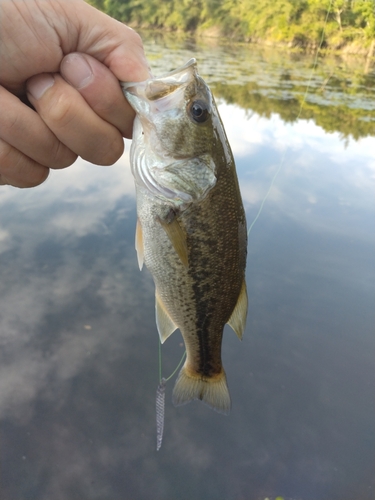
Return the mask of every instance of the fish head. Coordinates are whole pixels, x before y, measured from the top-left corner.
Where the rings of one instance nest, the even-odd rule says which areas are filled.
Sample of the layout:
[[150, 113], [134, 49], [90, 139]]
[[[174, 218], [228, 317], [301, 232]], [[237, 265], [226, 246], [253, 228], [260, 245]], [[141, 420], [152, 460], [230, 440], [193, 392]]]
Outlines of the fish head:
[[123, 83], [122, 88], [127, 99], [136, 112], [142, 126], [142, 131], [149, 148], [165, 157], [169, 156], [176, 159], [197, 157], [210, 151], [212, 145], [214, 131], [217, 127], [218, 115], [210, 89], [204, 81], [198, 74], [196, 60], [192, 58], [186, 65], [160, 78], [152, 78], [143, 82], [135, 83]]
[[233, 158], [215, 102], [209, 87], [198, 74], [196, 60], [192, 58], [186, 65], [160, 78], [151, 78], [143, 82], [131, 83], [121, 83], [124, 94], [136, 113], [133, 131], [133, 140], [130, 154], [133, 173], [136, 181], [136, 185], [147, 189], [149, 193], [182, 209], [194, 201], [203, 199], [216, 184], [218, 171], [221, 166], [233, 165]]

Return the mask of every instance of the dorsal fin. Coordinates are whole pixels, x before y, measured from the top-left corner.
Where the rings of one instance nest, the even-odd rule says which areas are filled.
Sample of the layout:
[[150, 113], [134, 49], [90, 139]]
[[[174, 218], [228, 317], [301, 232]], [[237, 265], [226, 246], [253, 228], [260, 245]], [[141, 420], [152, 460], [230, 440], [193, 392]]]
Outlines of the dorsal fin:
[[165, 220], [159, 219], [160, 223], [165, 231], [174, 248], [180, 259], [186, 268], [188, 267], [188, 252], [186, 234], [180, 225], [176, 217], [174, 217], [170, 222]]
[[156, 289], [155, 294], [155, 298], [156, 320], [157, 327], [161, 343], [164, 343], [167, 338], [178, 328], [170, 317], [161, 298]]
[[243, 332], [245, 328], [247, 313], [248, 301], [247, 296], [246, 283], [244, 278], [241, 289], [236, 305], [228, 322], [229, 325], [234, 331], [240, 340], [242, 340]]
[[135, 240], [135, 247], [137, 252], [137, 256], [139, 268], [141, 271], [143, 266], [144, 260], [144, 254], [143, 235], [142, 228], [139, 219], [137, 219], [136, 229]]

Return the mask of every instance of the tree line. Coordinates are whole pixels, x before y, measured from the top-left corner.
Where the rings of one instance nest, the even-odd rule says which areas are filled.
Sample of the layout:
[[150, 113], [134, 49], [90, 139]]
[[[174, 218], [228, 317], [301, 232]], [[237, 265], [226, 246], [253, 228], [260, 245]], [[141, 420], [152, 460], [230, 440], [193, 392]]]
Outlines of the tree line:
[[[240, 85], [236, 84], [232, 85], [222, 82], [211, 86], [216, 97], [230, 104], [235, 104], [252, 113], [256, 113], [260, 116], [270, 118], [272, 114], [277, 114], [285, 123], [294, 123], [300, 118], [314, 120], [315, 124], [321, 127], [328, 133], [338, 132], [343, 140], [352, 138], [357, 140], [363, 137], [375, 136], [375, 111], [358, 108], [353, 108], [346, 104], [328, 105], [322, 105], [318, 103], [309, 101], [302, 103], [302, 97], [295, 96], [287, 100], [279, 97], [271, 97], [257, 91], [257, 84], [251, 83]], [[300, 111], [303, 103], [303, 108], [301, 116]]]
[[339, 49], [350, 43], [357, 43], [365, 48], [370, 46], [375, 37], [375, 0], [204, 0], [87, 0], [94, 6], [121, 21], [136, 27], [149, 27], [192, 32], [201, 32], [216, 28], [220, 34], [240, 40], [249, 41], [258, 41], [263, 40], [278, 43], [287, 43], [290, 47], [313, 48], [322, 42], [324, 48]]

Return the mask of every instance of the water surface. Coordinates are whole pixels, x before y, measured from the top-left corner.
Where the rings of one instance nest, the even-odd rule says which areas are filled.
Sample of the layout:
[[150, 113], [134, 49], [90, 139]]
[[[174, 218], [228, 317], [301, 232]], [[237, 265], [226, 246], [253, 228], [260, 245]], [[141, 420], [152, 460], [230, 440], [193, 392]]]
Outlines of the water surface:
[[[313, 57], [261, 49], [254, 46], [215, 45], [175, 39], [161, 39], [146, 33], [146, 47], [155, 76], [197, 57], [200, 71], [214, 89], [236, 161], [248, 222], [252, 223], [269, 191], [260, 215], [249, 234], [247, 273], [249, 316], [242, 344], [228, 327], [224, 338], [223, 357], [232, 399], [232, 412], [227, 418], [196, 402], [175, 409], [171, 403], [172, 381], [167, 384], [165, 434], [162, 449], [156, 453], [155, 416], [155, 393], [158, 382], [158, 339], [154, 317], [154, 287], [148, 271], [139, 272], [133, 243], [136, 217], [134, 191], [127, 153], [111, 168], [96, 167], [79, 159], [71, 169], [53, 172], [47, 182], [38, 188], [20, 191], [7, 186], [0, 189], [0, 498], [6, 500], [97, 500], [199, 499], [257, 500], [279, 496], [289, 500], [374, 500], [374, 487], [374, 325], [374, 267], [375, 73], [364, 73], [364, 60], [325, 59], [312, 73]], [[171, 374], [183, 352], [182, 338], [177, 331], [163, 347], [163, 376]]]

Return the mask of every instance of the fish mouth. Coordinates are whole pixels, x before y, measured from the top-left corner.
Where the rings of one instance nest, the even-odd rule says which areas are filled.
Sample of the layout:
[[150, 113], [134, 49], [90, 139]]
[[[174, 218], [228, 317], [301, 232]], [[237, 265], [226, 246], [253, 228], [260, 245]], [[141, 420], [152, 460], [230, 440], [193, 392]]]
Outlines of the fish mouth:
[[162, 111], [168, 109], [172, 103], [175, 92], [185, 87], [194, 77], [197, 73], [197, 63], [195, 58], [192, 58], [184, 65], [158, 78], [150, 78], [141, 82], [120, 82], [121, 87], [125, 96], [136, 112], [143, 116], [156, 111]]
[[174, 86], [178, 86], [178, 84], [185, 83], [189, 79], [188, 76], [197, 71], [197, 63], [195, 58], [191, 58], [186, 64], [158, 78], [152, 78], [139, 82], [119, 82], [124, 93], [133, 92], [138, 88], [143, 88], [150, 87], [148, 90], [149, 94], [146, 98], [153, 100], [163, 97], [163, 95], [159, 96], [161, 91], [158, 87], [159, 84]]

